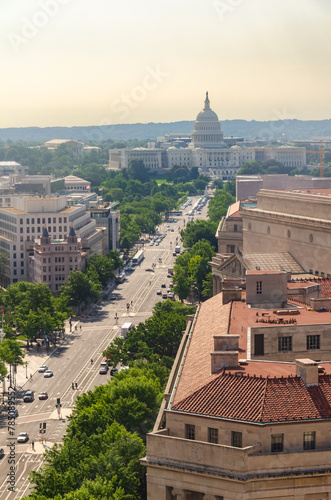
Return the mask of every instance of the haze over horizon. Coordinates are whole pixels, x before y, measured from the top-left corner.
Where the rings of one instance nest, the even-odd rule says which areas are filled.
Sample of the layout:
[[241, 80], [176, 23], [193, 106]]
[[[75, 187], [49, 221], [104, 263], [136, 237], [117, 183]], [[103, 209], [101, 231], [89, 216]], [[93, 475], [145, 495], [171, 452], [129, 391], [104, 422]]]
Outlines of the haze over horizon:
[[59, 126], [78, 126], [194, 120], [201, 108], [208, 89], [212, 108], [221, 119], [270, 120], [294, 119], [315, 120], [331, 118], [331, 102], [325, 98], [331, 85], [331, 76], [328, 64], [331, 44], [329, 25], [331, 5], [327, 0], [277, 0], [182, 0], [125, 2], [74, 0], [19, 0], [1, 5], [0, 27], [3, 37], [0, 51], [2, 64], [0, 127]]

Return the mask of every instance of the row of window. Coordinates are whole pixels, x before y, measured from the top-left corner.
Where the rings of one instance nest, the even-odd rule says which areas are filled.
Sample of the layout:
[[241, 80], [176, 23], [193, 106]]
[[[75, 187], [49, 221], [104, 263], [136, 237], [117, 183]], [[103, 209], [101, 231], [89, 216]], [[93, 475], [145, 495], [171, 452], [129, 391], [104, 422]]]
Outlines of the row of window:
[[[308, 432], [303, 432], [303, 450], [314, 450], [316, 446], [316, 431], [312, 431]], [[271, 437], [271, 452], [282, 452], [284, 448], [284, 434], [272, 434]], [[233, 447], [242, 448], [242, 432], [232, 431], [231, 434], [231, 446]], [[208, 428], [208, 442], [216, 444], [220, 443], [219, 442], [219, 430], [216, 428]], [[185, 438], [191, 440], [195, 440], [195, 425], [189, 424], [185, 424]]]
[[[286, 351], [292, 351], [292, 338], [291, 336], [287, 336], [285, 337], [279, 337], [278, 340], [278, 350], [279, 352]], [[320, 335], [307, 335], [306, 338], [306, 349], [309, 350], [320, 349]]]
[[[34, 226], [32, 227], [31, 228], [31, 233], [35, 233], [35, 228], [37, 233], [41, 233], [41, 227], [39, 226], [36, 229]], [[24, 232], [24, 228], [22, 227], [20, 227], [20, 234], [23, 234]], [[54, 225], [53, 227], [53, 233], [57, 233], [57, 229]], [[26, 229], [26, 233], [29, 234], [30, 232], [30, 227], [27, 227]], [[51, 233], [52, 233], [52, 229], [50, 225], [48, 228], [48, 232]], [[67, 226], [63, 226], [63, 231], [66, 232], [67, 232]], [[62, 232], [62, 226], [59, 226], [59, 232]], [[62, 239], [62, 235], [61, 236], [60, 234], [59, 239]], [[55, 234], [53, 234], [54, 239], [55, 238]], [[15, 231], [12, 232], [16, 232], [16, 228], [15, 227]], [[10, 230], [11, 229], [7, 228], [8, 229]]]
[[[46, 218], [37, 218], [37, 224], [46, 224]], [[48, 224], [51, 224], [52, 218], [50, 217], [47, 218]], [[30, 223], [30, 218], [27, 218], [25, 222], [29, 225]], [[35, 218], [31, 218], [31, 224], [35, 224]], [[67, 217], [63, 217], [63, 222], [66, 223], [67, 223]], [[57, 223], [57, 221], [56, 217], [53, 217], [53, 223]], [[22, 224], [24, 223], [24, 219], [22, 217], [20, 220], [20, 224]], [[58, 222], [58, 223], [62, 223], [62, 217], [59, 217]]]

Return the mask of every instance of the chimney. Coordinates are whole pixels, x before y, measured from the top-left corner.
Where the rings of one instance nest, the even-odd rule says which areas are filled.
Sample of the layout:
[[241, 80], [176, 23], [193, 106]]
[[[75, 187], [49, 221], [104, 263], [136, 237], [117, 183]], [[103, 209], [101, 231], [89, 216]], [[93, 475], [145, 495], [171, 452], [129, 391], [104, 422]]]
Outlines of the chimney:
[[213, 374], [223, 368], [234, 368], [238, 367], [238, 363], [239, 353], [238, 349], [239, 347], [239, 335], [214, 335], [214, 351], [211, 352], [211, 373]]
[[296, 359], [296, 374], [301, 377], [306, 387], [318, 386], [318, 363], [310, 359], [307, 358], [303, 359]]

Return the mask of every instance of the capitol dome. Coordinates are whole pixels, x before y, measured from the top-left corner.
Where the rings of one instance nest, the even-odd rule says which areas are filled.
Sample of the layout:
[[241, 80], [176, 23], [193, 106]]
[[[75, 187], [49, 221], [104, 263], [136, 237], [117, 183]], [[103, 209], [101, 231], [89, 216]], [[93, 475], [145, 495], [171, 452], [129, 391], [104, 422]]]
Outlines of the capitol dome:
[[208, 92], [206, 92], [206, 98], [204, 104], [204, 109], [197, 115], [196, 120], [194, 125], [194, 129], [191, 135], [191, 147], [198, 148], [215, 148], [219, 147], [223, 145], [223, 133], [221, 130], [221, 126], [217, 115], [210, 107], [210, 102], [208, 96]]

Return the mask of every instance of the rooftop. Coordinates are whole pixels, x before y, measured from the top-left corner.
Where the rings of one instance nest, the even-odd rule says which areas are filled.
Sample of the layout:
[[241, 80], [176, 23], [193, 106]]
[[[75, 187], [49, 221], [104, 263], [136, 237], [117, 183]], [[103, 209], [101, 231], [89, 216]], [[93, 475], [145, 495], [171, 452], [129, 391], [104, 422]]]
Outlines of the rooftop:
[[[300, 313], [295, 315], [287, 314], [282, 315], [282, 310], [276, 311], [250, 308], [244, 302], [238, 301], [222, 305], [222, 294], [218, 294], [202, 304], [198, 310], [194, 329], [191, 335], [186, 355], [183, 362], [179, 379], [173, 398], [173, 404], [175, 405], [205, 385], [219, 377], [219, 372], [211, 374], [211, 364], [210, 353], [214, 351], [214, 335], [239, 335], [239, 359], [247, 360], [247, 332], [248, 328], [255, 326], [270, 328], [280, 324], [283, 328], [288, 323], [290, 328], [294, 322], [298, 325], [331, 324], [331, 312], [325, 312], [309, 311], [304, 307], [293, 306], [293, 310]], [[274, 362], [266, 361], [248, 361], [234, 369], [226, 369], [227, 372], [241, 372], [252, 376], [261, 377], [288, 376], [296, 374], [295, 363]], [[331, 364], [327, 364], [327, 373], [331, 373]]]
[[263, 423], [326, 419], [331, 419], [331, 374], [319, 375], [319, 386], [307, 387], [299, 376], [271, 378], [259, 377], [222, 372], [217, 377], [176, 404], [172, 406], [172, 410], [250, 422]]

